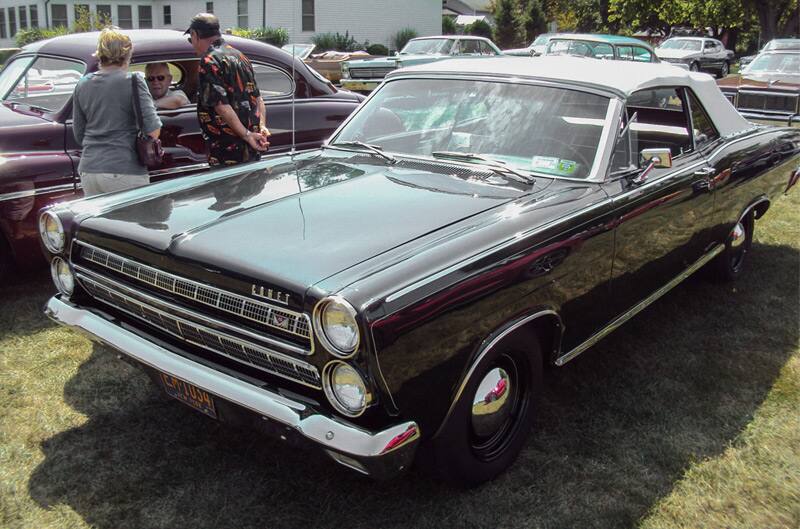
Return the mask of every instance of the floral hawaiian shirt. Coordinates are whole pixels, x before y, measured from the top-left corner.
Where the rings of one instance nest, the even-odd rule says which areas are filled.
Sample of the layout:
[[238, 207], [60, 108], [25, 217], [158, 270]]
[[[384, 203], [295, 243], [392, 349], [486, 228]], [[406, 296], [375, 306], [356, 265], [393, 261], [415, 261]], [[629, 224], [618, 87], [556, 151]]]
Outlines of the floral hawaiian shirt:
[[258, 103], [260, 93], [255, 81], [255, 75], [251, 64], [245, 55], [228, 44], [222, 39], [215, 40], [200, 61], [197, 109], [199, 122], [207, 145], [209, 165], [229, 165], [256, 160], [260, 158], [259, 152], [253, 149], [230, 129], [221, 116], [216, 113], [215, 108], [216, 103], [227, 104], [231, 106], [246, 129], [255, 132], [259, 132], [260, 117]]

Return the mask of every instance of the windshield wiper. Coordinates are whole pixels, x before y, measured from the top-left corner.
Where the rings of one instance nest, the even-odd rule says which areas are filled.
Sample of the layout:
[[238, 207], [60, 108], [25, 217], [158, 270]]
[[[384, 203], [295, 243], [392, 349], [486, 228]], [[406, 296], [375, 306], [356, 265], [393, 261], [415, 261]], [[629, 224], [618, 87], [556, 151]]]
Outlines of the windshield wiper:
[[520, 172], [514, 169], [507, 163], [501, 160], [492, 159], [476, 153], [467, 153], [451, 151], [435, 151], [430, 154], [435, 158], [440, 159], [448, 159], [465, 162], [476, 161], [498, 173], [509, 176], [514, 175], [513, 179], [523, 183], [529, 184], [535, 181], [533, 177]]
[[393, 164], [397, 161], [395, 157], [382, 151], [382, 148], [378, 146], [359, 141], [343, 141], [330, 144], [330, 146], [355, 147], [361, 147]]

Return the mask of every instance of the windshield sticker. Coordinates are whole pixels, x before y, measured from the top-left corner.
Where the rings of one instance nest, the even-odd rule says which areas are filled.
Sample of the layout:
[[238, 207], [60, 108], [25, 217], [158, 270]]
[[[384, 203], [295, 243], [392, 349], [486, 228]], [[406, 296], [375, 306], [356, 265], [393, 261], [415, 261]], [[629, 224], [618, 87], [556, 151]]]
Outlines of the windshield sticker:
[[578, 164], [574, 161], [555, 157], [535, 156], [531, 158], [531, 170], [564, 176], [571, 176], [576, 170]]

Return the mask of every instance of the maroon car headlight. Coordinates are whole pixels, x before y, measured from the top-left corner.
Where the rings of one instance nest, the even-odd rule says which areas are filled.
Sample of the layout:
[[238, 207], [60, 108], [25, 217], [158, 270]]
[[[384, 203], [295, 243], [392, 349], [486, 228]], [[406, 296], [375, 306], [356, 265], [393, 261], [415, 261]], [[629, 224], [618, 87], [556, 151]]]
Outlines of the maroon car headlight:
[[316, 306], [314, 312], [314, 322], [315, 330], [321, 342], [330, 353], [341, 358], [347, 358], [355, 352], [360, 342], [359, 328], [356, 319], [356, 311], [347, 301], [340, 297], [335, 296], [324, 299]]
[[61, 293], [68, 297], [72, 295], [74, 291], [75, 282], [74, 275], [68, 262], [60, 257], [54, 257], [51, 262], [51, 275], [54, 283]]
[[64, 248], [66, 238], [64, 229], [61, 221], [57, 215], [49, 211], [43, 211], [39, 218], [39, 231], [44, 245], [50, 252], [56, 254], [62, 252]]

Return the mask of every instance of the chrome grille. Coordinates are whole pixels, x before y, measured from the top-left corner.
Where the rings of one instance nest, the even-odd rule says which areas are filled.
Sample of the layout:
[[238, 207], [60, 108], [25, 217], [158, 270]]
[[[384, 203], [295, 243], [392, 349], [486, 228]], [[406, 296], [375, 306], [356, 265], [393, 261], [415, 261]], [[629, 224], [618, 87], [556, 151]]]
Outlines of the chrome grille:
[[351, 78], [358, 79], [370, 79], [383, 78], [395, 69], [394, 67], [383, 67], [381, 68], [355, 68], [349, 70]]
[[80, 257], [85, 260], [97, 264], [148, 284], [164, 291], [176, 294], [180, 296], [256, 322], [305, 339], [311, 344], [311, 326], [307, 315], [280, 308], [211, 287], [198, 282], [182, 278], [117, 255], [80, 241], [75, 241], [80, 248]]
[[231, 335], [186, 319], [175, 314], [176, 308], [152, 299], [146, 302], [136, 298], [136, 293], [120, 284], [90, 276], [86, 272], [79, 271], [76, 276], [84, 288], [96, 299], [148, 323], [184, 341], [264, 371], [317, 389], [321, 388], [319, 372], [315, 366], [281, 354], [256, 344], [239, 339]]
[[738, 109], [743, 110], [768, 111], [792, 113], [797, 112], [798, 100], [798, 95], [785, 95], [772, 93], [760, 92], [740, 91], [738, 99]]

